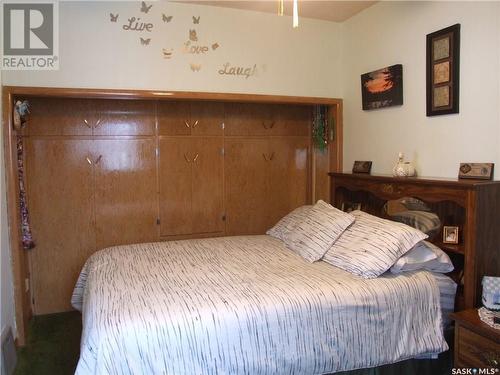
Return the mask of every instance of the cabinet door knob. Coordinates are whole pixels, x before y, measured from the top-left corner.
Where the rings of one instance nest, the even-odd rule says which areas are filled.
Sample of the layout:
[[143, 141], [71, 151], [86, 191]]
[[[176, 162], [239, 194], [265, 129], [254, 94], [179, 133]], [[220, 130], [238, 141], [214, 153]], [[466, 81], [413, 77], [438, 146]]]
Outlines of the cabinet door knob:
[[199, 121], [197, 119], [194, 123], [194, 125], [193, 123], [191, 127], [194, 128], [198, 125]]
[[91, 129], [92, 127], [90, 124], [87, 119], [84, 119], [83, 121], [86, 126]]
[[102, 158], [102, 155], [98, 155], [100, 156], [94, 161], [94, 164], [98, 165], [100, 162]]
[[188, 163], [192, 162], [191, 161], [188, 156], [187, 153], [184, 153], [184, 157], [186, 162]]
[[265, 153], [262, 153], [262, 155], [265, 161], [268, 161], [267, 157]]
[[196, 162], [199, 156], [199, 154], [197, 153], [194, 158], [193, 161], [194, 162]]
[[86, 161], [91, 165], [93, 164], [92, 160], [88, 157], [86, 157]]
[[189, 125], [188, 121], [185, 120], [184, 123], [187, 128], [190, 128], [190, 123]]
[[269, 158], [269, 160], [271, 160], [272, 161], [275, 155], [275, 154], [276, 153], [272, 152]]
[[101, 124], [101, 119], [98, 119], [95, 124], [94, 127], [94, 128], [98, 128]]

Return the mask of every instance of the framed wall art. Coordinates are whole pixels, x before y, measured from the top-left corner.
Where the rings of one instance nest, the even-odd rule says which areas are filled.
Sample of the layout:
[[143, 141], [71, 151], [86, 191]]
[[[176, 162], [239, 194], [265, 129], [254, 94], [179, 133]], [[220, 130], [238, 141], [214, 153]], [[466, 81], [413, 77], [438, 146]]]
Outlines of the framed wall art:
[[456, 113], [459, 113], [459, 73], [460, 51], [460, 24], [454, 25], [427, 35], [427, 63], [426, 74], [427, 116], [432, 116]]
[[403, 72], [401, 63], [361, 75], [362, 105], [362, 110], [369, 110], [393, 106], [399, 105], [403, 105]]

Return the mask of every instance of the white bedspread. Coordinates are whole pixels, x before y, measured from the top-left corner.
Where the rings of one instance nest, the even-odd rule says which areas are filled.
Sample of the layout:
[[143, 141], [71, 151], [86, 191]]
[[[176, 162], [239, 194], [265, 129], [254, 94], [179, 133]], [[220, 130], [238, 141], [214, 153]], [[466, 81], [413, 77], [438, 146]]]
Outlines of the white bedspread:
[[285, 248], [282, 242], [268, 236], [244, 236], [131, 245], [109, 248], [95, 254], [86, 263], [75, 288], [71, 304], [83, 313], [83, 328], [80, 359], [75, 374], [120, 374], [219, 375], [316, 374], [374, 366], [394, 362], [426, 353], [437, 353], [448, 349], [442, 333], [439, 289], [431, 273], [422, 271], [396, 275], [388, 274], [375, 279], [362, 279], [323, 262], [309, 263]]

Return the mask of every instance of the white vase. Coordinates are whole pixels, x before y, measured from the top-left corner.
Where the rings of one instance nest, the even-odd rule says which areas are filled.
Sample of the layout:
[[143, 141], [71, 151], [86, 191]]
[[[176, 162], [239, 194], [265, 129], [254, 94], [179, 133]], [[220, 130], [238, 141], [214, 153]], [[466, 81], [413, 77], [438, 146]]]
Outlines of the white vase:
[[394, 168], [393, 169], [393, 176], [398, 177], [412, 177], [416, 175], [416, 171], [414, 167], [411, 163], [412, 162], [405, 162], [404, 159], [404, 155], [401, 151], [398, 156], [398, 161]]

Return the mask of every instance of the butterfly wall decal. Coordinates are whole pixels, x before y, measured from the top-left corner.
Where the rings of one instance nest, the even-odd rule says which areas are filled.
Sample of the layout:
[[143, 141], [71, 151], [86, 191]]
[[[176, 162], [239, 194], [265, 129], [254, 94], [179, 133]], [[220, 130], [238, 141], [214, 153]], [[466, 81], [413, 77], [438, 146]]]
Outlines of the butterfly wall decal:
[[163, 48], [162, 51], [163, 53], [163, 57], [166, 59], [170, 59], [172, 57], [173, 51], [172, 49], [167, 49]]
[[142, 2], [140, 11], [144, 13], [148, 13], [152, 7], [152, 5], [147, 6], [147, 5], [143, 0]]
[[193, 24], [199, 24], [200, 20], [200, 17], [202, 16], [194, 17], [196, 16], [192, 16], [193, 22]]
[[117, 22], [119, 14], [113, 15], [112, 13], [108, 14], [110, 15], [110, 21], [113, 22]]
[[145, 38], [140, 37], [141, 45], [149, 45], [149, 44], [151, 40], [151, 38], [143, 39]]
[[163, 12], [162, 14], [162, 18], [163, 22], [167, 22], [167, 23], [171, 22], [171, 21], [173, 17], [174, 16], [166, 16]]
[[190, 67], [193, 72], [196, 72], [200, 70], [201, 68], [201, 64], [196, 64], [192, 63], [191, 62]]

